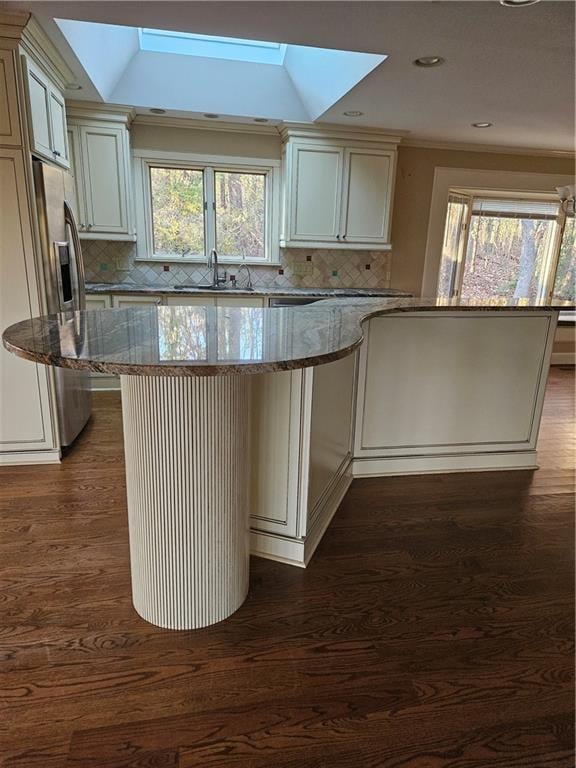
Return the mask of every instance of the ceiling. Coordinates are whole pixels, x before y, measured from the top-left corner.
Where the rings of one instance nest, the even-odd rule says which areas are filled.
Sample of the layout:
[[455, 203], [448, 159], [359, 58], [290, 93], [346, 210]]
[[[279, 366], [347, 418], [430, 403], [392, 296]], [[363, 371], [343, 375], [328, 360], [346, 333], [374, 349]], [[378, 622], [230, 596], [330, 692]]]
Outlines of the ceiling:
[[[376, 69], [319, 117], [318, 122], [377, 127], [395, 132], [408, 132], [410, 139], [438, 142], [459, 142], [525, 148], [574, 151], [575, 77], [575, 6], [571, 0], [544, 0], [536, 5], [515, 8], [503, 7], [495, 0], [453, 0], [448, 2], [399, 0], [376, 2], [293, 2], [286, 0], [267, 2], [220, 2], [216, 0], [201, 2], [91, 2], [16, 2], [9, 5], [32, 11], [53, 37], [55, 17], [272, 41], [282, 43], [373, 53], [388, 53], [386, 65]], [[443, 56], [445, 65], [424, 70], [411, 64], [415, 58], [433, 55]], [[83, 84], [83, 74], [63, 46], [62, 51]], [[470, 123], [484, 121], [494, 123], [490, 129], [473, 128]], [[353, 110], [365, 113], [358, 118], [344, 117], [343, 112]], [[83, 95], [91, 96], [88, 86]]]

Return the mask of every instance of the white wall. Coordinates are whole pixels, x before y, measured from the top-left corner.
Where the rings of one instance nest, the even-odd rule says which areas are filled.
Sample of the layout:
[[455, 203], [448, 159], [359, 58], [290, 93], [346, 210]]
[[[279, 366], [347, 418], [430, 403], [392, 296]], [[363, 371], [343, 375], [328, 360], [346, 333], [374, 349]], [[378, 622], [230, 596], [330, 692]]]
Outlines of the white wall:
[[139, 51], [129, 63], [110, 100], [116, 103], [127, 103], [150, 108], [159, 106], [165, 109], [201, 113], [209, 112], [231, 116], [307, 121], [308, 115], [294, 86], [284, 67], [173, 54]]
[[273, 132], [263, 134], [205, 130], [138, 124], [138, 117], [131, 128], [131, 147], [135, 150], [145, 150], [216, 155], [280, 160], [282, 147], [280, 135]]
[[331, 107], [386, 59], [385, 55], [357, 53], [353, 52], [290, 45], [287, 49], [284, 64], [309, 114], [310, 120], [315, 120]]
[[57, 23], [87, 74], [104, 101], [112, 101], [111, 96], [114, 90], [130, 61], [139, 50], [138, 31], [134, 28], [95, 23], [88, 23], [58, 19]]

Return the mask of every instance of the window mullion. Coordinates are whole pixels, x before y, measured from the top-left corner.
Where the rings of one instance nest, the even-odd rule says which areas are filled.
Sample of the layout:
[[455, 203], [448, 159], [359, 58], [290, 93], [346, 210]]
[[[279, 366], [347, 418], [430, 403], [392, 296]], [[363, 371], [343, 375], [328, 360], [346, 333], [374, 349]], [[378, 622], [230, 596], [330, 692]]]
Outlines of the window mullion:
[[543, 298], [551, 301], [553, 297], [557, 271], [560, 258], [560, 253], [566, 222], [566, 213], [561, 205], [556, 222], [555, 230], [550, 250], [550, 258], [546, 268], [546, 275], [545, 288], [543, 291]]
[[216, 224], [215, 193], [214, 170], [211, 166], [204, 169], [204, 198], [205, 220], [205, 230], [206, 255], [207, 257], [211, 250], [216, 248]]

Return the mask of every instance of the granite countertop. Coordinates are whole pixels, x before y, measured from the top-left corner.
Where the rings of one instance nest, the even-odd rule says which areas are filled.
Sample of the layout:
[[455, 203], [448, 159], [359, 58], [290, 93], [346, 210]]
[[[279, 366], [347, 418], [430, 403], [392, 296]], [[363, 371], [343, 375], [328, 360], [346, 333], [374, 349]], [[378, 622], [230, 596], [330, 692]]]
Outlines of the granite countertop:
[[370, 317], [403, 312], [532, 311], [574, 309], [567, 303], [538, 303], [494, 301], [458, 302], [435, 299], [332, 299], [307, 306], [282, 308], [178, 306], [156, 306], [97, 310], [51, 315], [24, 321], [11, 326], [2, 334], [5, 348], [24, 359], [60, 367], [128, 375], [194, 376], [238, 374], [288, 370], [322, 364], [347, 356], [363, 342], [362, 323]]
[[239, 288], [230, 288], [215, 290], [208, 286], [179, 288], [175, 286], [157, 285], [148, 285], [125, 283], [87, 283], [85, 287], [87, 294], [118, 293], [155, 294], [189, 295], [200, 294], [228, 295], [245, 297], [250, 296], [277, 296], [322, 298], [327, 297], [412, 297], [410, 293], [393, 289], [367, 289], [318, 287], [314, 288], [276, 287], [269, 288], [263, 287], [256, 287], [251, 291]]

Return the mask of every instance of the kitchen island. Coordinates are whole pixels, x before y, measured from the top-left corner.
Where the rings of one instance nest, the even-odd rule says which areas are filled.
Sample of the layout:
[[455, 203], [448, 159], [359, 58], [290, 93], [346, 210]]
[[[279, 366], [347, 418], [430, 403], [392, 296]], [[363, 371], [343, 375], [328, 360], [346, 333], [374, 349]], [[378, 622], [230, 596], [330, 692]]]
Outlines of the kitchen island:
[[[500, 468], [534, 468], [536, 441], [553, 336], [560, 305], [494, 302], [478, 304], [416, 299], [333, 299], [306, 307], [267, 309], [244, 307], [153, 306], [49, 316], [19, 323], [4, 331], [5, 348], [23, 358], [48, 365], [120, 374], [122, 391], [134, 608], [156, 626], [193, 629], [225, 619], [241, 605], [248, 591], [249, 523], [251, 508], [277, 496], [297, 515], [290, 535], [283, 535], [280, 518], [259, 514], [271, 527], [253, 532], [252, 551], [264, 550], [263, 538], [274, 541], [266, 554], [297, 563], [296, 548], [306, 564], [355, 473], [359, 475]], [[287, 429], [283, 429], [277, 405], [288, 402]], [[393, 463], [404, 462], [398, 471], [389, 469]]]

